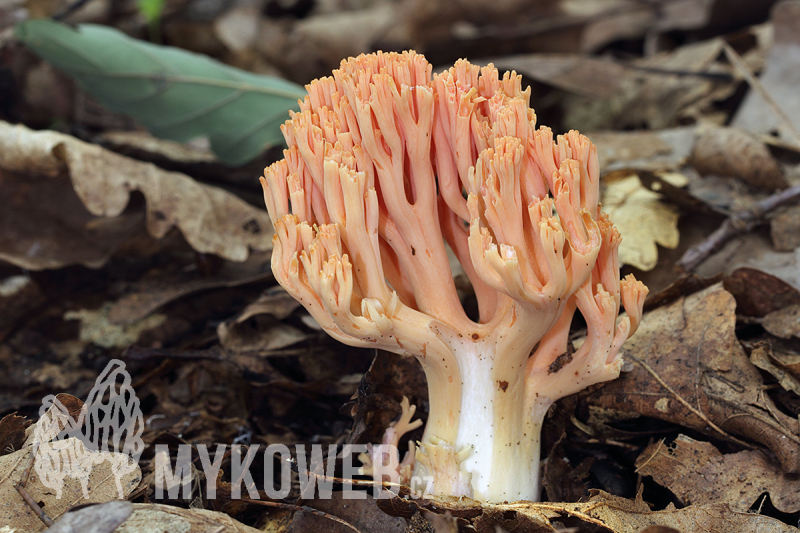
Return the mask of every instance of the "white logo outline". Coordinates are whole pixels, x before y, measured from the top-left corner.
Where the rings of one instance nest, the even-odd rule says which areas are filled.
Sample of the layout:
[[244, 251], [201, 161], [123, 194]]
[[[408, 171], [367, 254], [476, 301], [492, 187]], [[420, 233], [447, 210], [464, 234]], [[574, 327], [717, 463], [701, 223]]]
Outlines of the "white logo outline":
[[[37, 447], [34, 468], [44, 486], [56, 492], [56, 498], [61, 499], [64, 481], [68, 477], [76, 478], [80, 483], [84, 499], [89, 499], [89, 478], [95, 464], [110, 461], [119, 498], [124, 499], [122, 478], [136, 470], [144, 445], [142, 438], [144, 421], [139, 400], [131, 384], [131, 377], [124, 362], [118, 359], [111, 359], [103, 371], [97, 378], [76, 421], [70, 414], [68, 409], [52, 394], [45, 397], [39, 411], [40, 418], [34, 429], [34, 443]], [[114, 452], [113, 455], [97, 452]]]

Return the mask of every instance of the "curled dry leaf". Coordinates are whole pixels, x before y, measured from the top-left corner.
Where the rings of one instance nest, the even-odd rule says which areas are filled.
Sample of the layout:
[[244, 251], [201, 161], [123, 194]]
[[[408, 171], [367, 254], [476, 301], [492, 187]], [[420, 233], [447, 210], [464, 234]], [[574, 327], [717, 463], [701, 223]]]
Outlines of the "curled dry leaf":
[[9, 454], [21, 448], [26, 439], [25, 434], [29, 423], [25, 417], [19, 416], [15, 413], [11, 413], [0, 419], [0, 456]]
[[280, 286], [275, 286], [266, 291], [254, 302], [246, 307], [239, 316], [234, 319], [220, 323], [217, 330], [222, 346], [226, 349], [234, 352], [255, 351], [263, 353], [281, 349], [305, 340], [309, 335], [281, 321], [288, 317], [300, 304]]
[[[669, 248], [677, 247], [680, 236], [677, 227], [679, 213], [675, 207], [661, 201], [659, 195], [645, 188], [636, 174], [617, 177], [606, 181], [602, 194], [603, 209], [612, 219], [623, 238], [619, 248], [619, 259], [621, 264], [628, 264], [646, 271], [651, 270], [656, 266], [658, 258], [657, 244]], [[685, 177], [679, 174], [670, 173], [661, 175], [662, 179], [675, 186], [685, 186], [687, 181]]]
[[590, 405], [662, 419], [716, 437], [736, 441], [746, 446], [737, 436], [763, 444], [775, 454], [786, 472], [797, 473], [800, 468], [800, 439], [797, 420], [782, 413], [765, 393], [760, 373], [752, 364], [735, 336], [736, 306], [733, 296], [718, 284], [645, 314], [637, 333], [626, 343], [626, 357], [634, 362], [633, 369], [584, 398]]
[[752, 317], [763, 317], [768, 314], [794, 304], [800, 304], [800, 291], [780, 278], [765, 272], [752, 268], [743, 267], [735, 270], [723, 280], [724, 289], [733, 295], [736, 301], [737, 313]]
[[69, 180], [44, 177], [35, 167], [23, 173], [9, 172], [2, 164], [6, 145], [0, 137], [0, 203], [3, 207], [0, 211], [0, 259], [29, 270], [55, 269], [67, 265], [82, 264], [92, 268], [100, 268], [117, 248], [146, 232], [144, 228], [144, 215], [141, 211], [127, 212], [113, 218], [96, 217], [89, 213], [75, 193]]
[[764, 342], [758, 342], [754, 346], [750, 356], [752, 363], [756, 366], [772, 375], [785, 390], [793, 392], [800, 396], [800, 355], [784, 353], [774, 353], [768, 343]]
[[587, 457], [577, 464], [571, 463], [564, 453], [566, 432], [564, 432], [552, 448], [543, 466], [542, 482], [548, 501], [573, 502], [578, 501], [588, 493], [588, 481], [591, 469], [596, 459], [595, 457]]
[[769, 151], [766, 145], [744, 130], [726, 127], [699, 129], [692, 155], [689, 162], [700, 174], [714, 174], [739, 178], [754, 187], [767, 190], [784, 189], [788, 184], [778, 164]]
[[222, 346], [227, 350], [234, 352], [258, 352], [263, 356], [298, 343], [308, 338], [308, 335], [299, 329], [265, 316], [263, 320], [252, 320], [223, 322], [218, 327], [217, 332]]
[[637, 473], [651, 477], [658, 483], [668, 488], [685, 504], [701, 505], [725, 503], [733, 510], [746, 513], [764, 492], [768, 492], [774, 506], [782, 512], [791, 513], [800, 511], [800, 480], [797, 475], [786, 474], [760, 450], [754, 450], [728, 454], [723, 454], [710, 443], [694, 440], [681, 434], [672, 445], [665, 444], [663, 440], [653, 444], [644, 450], [636, 461]]
[[196, 293], [235, 287], [264, 281], [272, 277], [272, 273], [268, 271], [270, 253], [251, 253], [249, 258], [242, 263], [225, 262], [211, 278], [203, 276], [199, 271], [166, 274], [159, 272], [146, 276], [132, 284], [132, 290], [111, 305], [108, 314], [108, 320], [113, 324], [130, 325], [145, 318], [158, 309], [167, 304]]
[[168, 140], [155, 137], [146, 132], [140, 131], [107, 131], [98, 136], [100, 144], [111, 149], [116, 152], [127, 154], [131, 152], [136, 153], [135, 158], [142, 159], [149, 156], [150, 160], [160, 157], [165, 160], [184, 165], [199, 164], [212, 164], [218, 161], [211, 151], [195, 147], [191, 144]]
[[762, 325], [768, 332], [778, 337], [786, 339], [793, 337], [800, 337], [800, 304], [794, 304], [770, 313], [763, 318]]
[[[141, 163], [64, 134], [48, 131], [37, 132], [24, 127], [0, 122], [0, 170], [19, 174], [52, 177], [52, 184], [60, 184], [67, 175], [77, 196], [91, 214], [100, 217], [118, 217], [128, 205], [131, 191], [137, 190], [143, 193], [148, 204], [146, 222], [150, 234], [157, 238], [164, 237], [171, 228], [177, 227], [192, 247], [199, 252], [215, 254], [232, 261], [245, 261], [251, 250], [271, 250], [272, 227], [265, 211], [254, 207], [226, 191], [198, 183], [184, 174], [164, 171], [151, 164]], [[109, 253], [106, 248], [105, 255], [98, 253], [93, 261], [60, 258], [57, 252], [49, 251], [53, 257], [36, 261], [24, 253], [6, 254], [2, 258], [26, 268], [52, 268], [76, 262], [98, 267]], [[33, 255], [47, 253], [34, 250]]]

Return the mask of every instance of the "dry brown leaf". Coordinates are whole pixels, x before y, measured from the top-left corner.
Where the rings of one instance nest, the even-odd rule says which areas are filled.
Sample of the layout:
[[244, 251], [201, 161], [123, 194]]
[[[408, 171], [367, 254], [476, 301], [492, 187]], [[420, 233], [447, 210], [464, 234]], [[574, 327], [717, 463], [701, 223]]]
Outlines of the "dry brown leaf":
[[695, 269], [698, 274], [705, 277], [710, 277], [720, 272], [730, 273], [744, 267], [759, 270], [774, 276], [795, 287], [800, 287], [800, 247], [790, 252], [779, 252], [774, 249], [771, 242], [758, 232], [747, 232], [732, 239], [716, 253], [708, 258]]
[[570, 54], [531, 54], [499, 58], [492, 61], [499, 70], [514, 70], [542, 83], [591, 98], [604, 99], [612, 97], [618, 89], [621, 82], [629, 72], [624, 66], [615, 62], [603, 59]]
[[731, 293], [735, 297], [737, 306], [737, 314], [753, 317], [763, 317], [770, 313], [791, 305], [800, 304], [800, 291], [782, 279], [768, 273], [752, 268], [737, 268], [731, 275], [725, 277], [723, 281], [725, 290]]
[[634, 168], [655, 171], [668, 170], [677, 168], [684, 164], [691, 153], [694, 140], [694, 127], [681, 127], [656, 131], [640, 131], [632, 132], [610, 131], [599, 131], [586, 134], [597, 147], [599, 165], [603, 173], [626, 168]]
[[[628, 64], [611, 97], [600, 100], [589, 100], [582, 96], [575, 96], [567, 103], [564, 120], [566, 127], [587, 130], [618, 129], [641, 129], [658, 130], [676, 126], [689, 120], [695, 121], [701, 116], [714, 110], [713, 101], [725, 98], [737, 88], [735, 82], [719, 86], [707, 77], [680, 75], [687, 72], [710, 73], [730, 72], [730, 67], [717, 61], [723, 46], [719, 38], [683, 46], [673, 51], [634, 61]], [[584, 83], [593, 84], [592, 79], [585, 79]]]
[[296, 328], [277, 320], [271, 319], [267, 315], [257, 320], [252, 320], [224, 322], [219, 325], [217, 331], [221, 345], [227, 350], [234, 352], [259, 352], [263, 355], [294, 345], [308, 338], [308, 334]]
[[[658, 258], [657, 244], [669, 248], [677, 247], [680, 236], [677, 227], [679, 213], [675, 207], [661, 201], [659, 195], [643, 187], [639, 179], [635, 174], [606, 181], [602, 193], [603, 210], [610, 216], [623, 238], [619, 248], [619, 263], [631, 265], [646, 271], [651, 270], [656, 266]], [[688, 182], [684, 176], [670, 173], [661, 175], [662, 179], [675, 186], [684, 186]]]
[[600, 5], [605, 9], [596, 16], [591, 17], [587, 26], [582, 35], [581, 50], [592, 50], [619, 39], [634, 38], [652, 32], [664, 32], [669, 30], [699, 28], [704, 26], [711, 16], [713, 2], [705, 0], [658, 1], [646, 4], [621, 0], [614, 2], [595, 2], [584, 0], [570, 0], [560, 2], [566, 11], [586, 15], [587, 8], [597, 10]]
[[130, 151], [135, 151], [140, 154], [148, 154], [152, 157], [159, 156], [170, 161], [185, 164], [215, 163], [219, 162], [211, 150], [197, 148], [191, 144], [172, 141], [155, 137], [146, 132], [140, 131], [109, 131], [101, 134], [98, 138], [101, 144], [110, 148], [119, 153], [126, 153]]
[[0, 419], [0, 456], [6, 455], [14, 452], [20, 449], [23, 445], [26, 439], [25, 433], [29, 423], [25, 417], [19, 416], [15, 413], [11, 413]]
[[549, 501], [576, 502], [583, 498], [588, 492], [588, 481], [592, 466], [595, 462], [595, 457], [587, 457], [577, 464], [571, 462], [564, 453], [566, 433], [565, 431], [552, 448], [544, 463], [542, 470], [542, 486]]
[[308, 338], [308, 334], [283, 322], [300, 304], [281, 287], [277, 286], [267, 290], [254, 302], [246, 307], [239, 316], [234, 319], [220, 323], [217, 330], [220, 342], [224, 348], [233, 352], [258, 352], [264, 353], [282, 349], [302, 341]]
[[[713, 118], [713, 101], [727, 98], [736, 88], [736, 83], [716, 84], [707, 77], [682, 75], [686, 73], [727, 72], [731, 67], [718, 62], [723, 42], [717, 38], [702, 42], [690, 44], [669, 52], [631, 62], [626, 64], [574, 54], [539, 54], [521, 55], [495, 59], [494, 63], [500, 68], [517, 70], [538, 81], [567, 91], [575, 95], [567, 100], [565, 120], [567, 127], [582, 129], [626, 129], [630, 128], [658, 130], [678, 125], [682, 119], [696, 119], [704, 113]], [[646, 25], [653, 24], [648, 8], [642, 7]], [[637, 17], [636, 13], [625, 13], [624, 17]]]
[[149, 533], [172, 532], [196, 532], [233, 533], [259, 533], [259, 530], [241, 523], [224, 513], [201, 509], [185, 509], [169, 505], [136, 503], [130, 517], [116, 529], [114, 533]]
[[698, 130], [697, 137], [689, 163], [700, 173], [736, 177], [757, 188], [772, 190], [786, 188], [788, 184], [777, 162], [773, 157], [765, 144], [746, 131], [737, 128], [721, 127], [709, 127]]
[[666, 445], [663, 440], [653, 444], [642, 452], [636, 462], [637, 473], [652, 477], [656, 482], [670, 490], [685, 504], [700, 505], [725, 503], [733, 510], [746, 513], [764, 492], [768, 492], [772, 503], [779, 510], [786, 513], [793, 513], [800, 510], [800, 479], [795, 475], [786, 474], [760, 450], [744, 451], [724, 455], [710, 443], [698, 441], [680, 434], [673, 444]]
[[258, 50], [270, 63], [290, 72], [295, 80], [307, 80], [330, 74], [330, 70], [337, 67], [342, 58], [372, 51], [390, 42], [392, 49], [411, 48], [408, 26], [403, 19], [401, 12], [402, 2], [361, 2], [357, 9], [338, 9], [333, 12], [313, 14], [293, 22], [286, 20], [262, 20], [256, 43]]
[[253, 47], [257, 39], [259, 27], [259, 9], [254, 5], [242, 5], [229, 10], [215, 20], [213, 26], [215, 35], [229, 50], [239, 53], [243, 52]]
[[768, 332], [778, 337], [786, 339], [793, 337], [800, 337], [800, 304], [794, 304], [770, 313], [763, 318], [762, 325]]
[[146, 232], [144, 228], [144, 213], [140, 211], [127, 212], [114, 218], [96, 217], [89, 213], [81, 202], [68, 179], [54, 179], [45, 177], [35, 169], [24, 173], [9, 172], [2, 167], [4, 143], [0, 138], [0, 203], [3, 207], [0, 211], [0, 259], [29, 270], [53, 269], [72, 264], [81, 264], [94, 268], [100, 268], [115, 250], [124, 243]]
[[[15, 488], [27, 468], [31, 468], [31, 474], [25, 487], [29, 495], [51, 519], [55, 520], [73, 506], [80, 504], [107, 502], [127, 497], [140, 483], [142, 476], [140, 468], [128, 454], [88, 450], [79, 439], [73, 437], [50, 442], [38, 441], [43, 436], [53, 437], [66, 427], [65, 421], [71, 417], [77, 421], [84, 404], [79, 398], [66, 394], [59, 394], [51, 407], [35, 425], [27, 428], [26, 439], [19, 450], [7, 455], [0, 456], [0, 503], [0, 523], [16, 530], [29, 532], [45, 530], [44, 524]], [[46, 461], [42, 467], [37, 462], [31, 463], [31, 453], [36, 453], [36, 461]]]
[[[265, 211], [254, 207], [222, 189], [200, 184], [183, 174], [164, 171], [151, 164], [141, 163], [64, 134], [48, 131], [37, 132], [24, 127], [0, 122], [0, 168], [6, 172], [29, 176], [44, 176], [51, 178], [45, 186], [64, 186], [65, 178], [69, 177], [72, 186], [83, 204], [92, 215], [99, 217], [117, 217], [122, 214], [129, 202], [131, 190], [143, 192], [147, 202], [146, 227], [155, 238], [162, 238], [172, 227], [177, 227], [192, 247], [199, 252], [215, 254], [232, 261], [245, 261], [251, 250], [271, 250], [272, 227]], [[46, 268], [78, 262], [93, 266], [101, 265], [114, 246], [105, 246], [92, 260], [60, 257], [58, 250], [6, 250], [0, 258], [27, 268]], [[27, 207], [33, 210], [32, 216], [36, 216], [36, 202], [32, 200]]]
[[585, 397], [585, 401], [598, 407], [639, 414], [672, 422], [713, 436], [736, 440], [741, 437], [763, 444], [775, 454], [786, 472], [797, 473], [800, 468], [800, 439], [797, 419], [781, 413], [765, 393], [760, 373], [751, 363], [735, 336], [736, 306], [733, 296], [718, 284], [646, 314], [637, 332], [625, 345], [626, 358], [634, 362], [633, 369]]
[[[771, 18], [774, 28], [774, 43], [768, 54], [765, 69], [760, 78], [762, 86], [778, 104], [780, 108], [793, 124], [795, 130], [800, 130], [800, 93], [797, 89], [800, 84], [800, 0], [785, 0], [774, 5]], [[758, 92], [751, 89], [733, 120], [733, 125], [758, 133], [770, 133], [777, 130], [783, 139], [797, 144], [800, 140], [792, 132], [787, 131], [775, 113]]]
[[763, 342], [755, 343], [750, 358], [754, 365], [772, 375], [784, 389], [800, 395], [800, 355], [792, 354], [775, 354], [768, 344]]
[[301, 304], [284, 289], [281, 286], [277, 285], [263, 292], [256, 301], [247, 306], [236, 319], [236, 322], [241, 322], [260, 314], [267, 314], [272, 316], [279, 320], [283, 320], [291, 315]]
[[168, 303], [199, 292], [217, 289], [237, 287], [270, 279], [273, 273], [268, 269], [270, 253], [251, 253], [249, 258], [242, 263], [225, 262], [211, 279], [196, 271], [189, 274], [182, 272], [175, 274], [156, 271], [151, 273], [134, 283], [130, 292], [111, 305], [108, 314], [109, 321], [113, 324], [128, 325], [141, 320]]
[[[27, 490], [35, 502], [39, 502], [43, 509], [51, 519], [55, 520], [71, 507], [78, 504], [107, 502], [118, 498], [118, 491], [112, 465], [122, 459], [131, 460], [127, 455], [101, 451], [97, 452], [86, 450], [90, 454], [97, 454], [88, 477], [89, 499], [84, 499], [80, 480], [67, 476], [63, 481], [62, 493], [59, 499], [56, 492], [44, 486], [38, 476], [32, 475], [27, 484]], [[32, 448], [30, 442], [26, 447], [13, 453], [0, 457], [0, 500], [4, 505], [0, 506], [0, 524], [8, 525], [20, 531], [32, 532], [45, 530], [45, 526], [22, 498], [13, 485], [19, 481], [28, 464]], [[124, 496], [130, 494], [136, 487], [141, 479], [141, 472], [137, 464], [133, 471], [123, 476], [120, 481]], [[79, 445], [80, 441], [74, 438], [61, 441], [66, 447]]]
[[778, 212], [770, 221], [770, 233], [774, 248], [778, 251], [792, 251], [800, 246], [800, 206], [790, 206]]

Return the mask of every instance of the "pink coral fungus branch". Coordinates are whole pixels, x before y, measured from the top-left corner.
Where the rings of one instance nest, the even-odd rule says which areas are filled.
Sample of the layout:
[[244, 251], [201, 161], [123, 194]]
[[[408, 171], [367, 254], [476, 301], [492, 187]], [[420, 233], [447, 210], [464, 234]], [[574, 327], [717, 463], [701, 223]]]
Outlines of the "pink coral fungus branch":
[[[599, 208], [599, 174], [595, 146], [575, 130], [555, 139], [547, 127], [536, 128], [536, 115], [530, 107], [530, 89], [521, 89], [521, 77], [512, 72], [501, 76], [492, 65], [480, 68], [462, 60], [441, 74], [433, 75], [431, 67], [419, 53], [377, 53], [344, 60], [332, 76], [312, 81], [300, 109], [281, 127], [288, 145], [284, 159], [268, 167], [262, 180], [267, 207], [276, 230], [272, 263], [275, 276], [329, 334], [344, 343], [416, 356], [426, 372], [430, 394], [430, 413], [423, 437], [416, 448], [414, 473], [430, 492], [494, 501], [533, 500], [538, 498], [540, 430], [544, 415], [553, 401], [592, 384], [616, 378], [621, 365], [620, 347], [639, 325], [646, 288], [631, 277], [620, 282], [617, 255], [619, 235]], [[461, 263], [474, 288], [479, 307], [480, 321], [471, 320], [461, 306], [448, 261], [448, 246]], [[587, 339], [575, 353], [567, 355], [568, 329], [575, 311], [582, 314], [588, 325]], [[621, 303], [629, 316], [618, 318]]]

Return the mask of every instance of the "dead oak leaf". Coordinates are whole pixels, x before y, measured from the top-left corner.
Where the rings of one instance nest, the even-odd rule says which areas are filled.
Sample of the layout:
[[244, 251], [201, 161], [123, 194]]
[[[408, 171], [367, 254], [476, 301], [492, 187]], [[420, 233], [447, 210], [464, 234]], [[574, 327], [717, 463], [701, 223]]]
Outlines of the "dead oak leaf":
[[798, 421], [782, 413], [765, 393], [761, 375], [750, 361], [735, 335], [735, 299], [719, 283], [704, 290], [676, 301], [646, 314], [637, 332], [625, 345], [626, 358], [634, 361], [633, 369], [583, 398], [591, 406], [662, 419], [719, 438], [724, 438], [748, 446], [740, 437], [764, 445], [774, 453], [787, 473], [800, 472], [800, 437], [798, 433]]
[[789, 353], [785, 353], [781, 350], [774, 352], [767, 342], [760, 341], [755, 343], [751, 352], [750, 359], [755, 366], [771, 374], [785, 390], [794, 392], [796, 394], [800, 395], [800, 355]]
[[653, 444], [644, 450], [636, 461], [637, 473], [650, 476], [659, 484], [668, 488], [685, 504], [702, 504], [727, 503], [734, 511], [747, 512], [763, 493], [768, 492], [772, 503], [779, 510], [786, 513], [793, 513], [800, 510], [800, 479], [795, 475], [786, 474], [760, 450], [751, 450], [728, 454], [723, 454], [710, 443], [698, 441], [680, 434], [672, 445], [665, 444], [663, 440]]
[[[619, 248], [619, 257], [620, 263], [634, 266], [645, 271], [652, 270], [656, 265], [658, 258], [657, 244], [669, 248], [677, 247], [680, 235], [677, 228], [679, 214], [676, 207], [661, 201], [658, 194], [649, 190], [642, 185], [637, 175], [633, 174], [605, 180], [602, 195], [603, 210], [610, 216], [623, 238]], [[679, 174], [670, 173], [661, 175], [662, 179], [677, 187], [686, 185], [687, 179]]]
[[762, 322], [763, 327], [770, 333], [778, 337], [786, 339], [793, 337], [800, 337], [800, 304], [795, 304], [773, 312], [766, 315]]
[[26, 427], [30, 424], [25, 417], [19, 416], [15, 413], [11, 413], [0, 419], [0, 456], [6, 455], [12, 453], [22, 447], [25, 440]]
[[[154, 165], [137, 161], [67, 135], [50, 131], [34, 131], [20, 125], [16, 126], [0, 121], [0, 170], [23, 175], [44, 176], [60, 182], [68, 175], [72, 187], [88, 212], [97, 217], [119, 217], [128, 205], [132, 190], [141, 191], [147, 202], [146, 226], [150, 234], [161, 239], [174, 227], [178, 228], [192, 248], [201, 253], [211, 253], [233, 261], [245, 261], [251, 250], [271, 250], [272, 227], [265, 210], [256, 208], [224, 190], [199, 183], [184, 174], [162, 170]], [[54, 268], [53, 261], [44, 262], [45, 266], [39, 266], [27, 258], [24, 250], [14, 254], [5, 254], [3, 258], [26, 268]], [[98, 267], [104, 260], [104, 255], [98, 254], [89, 265]]]

